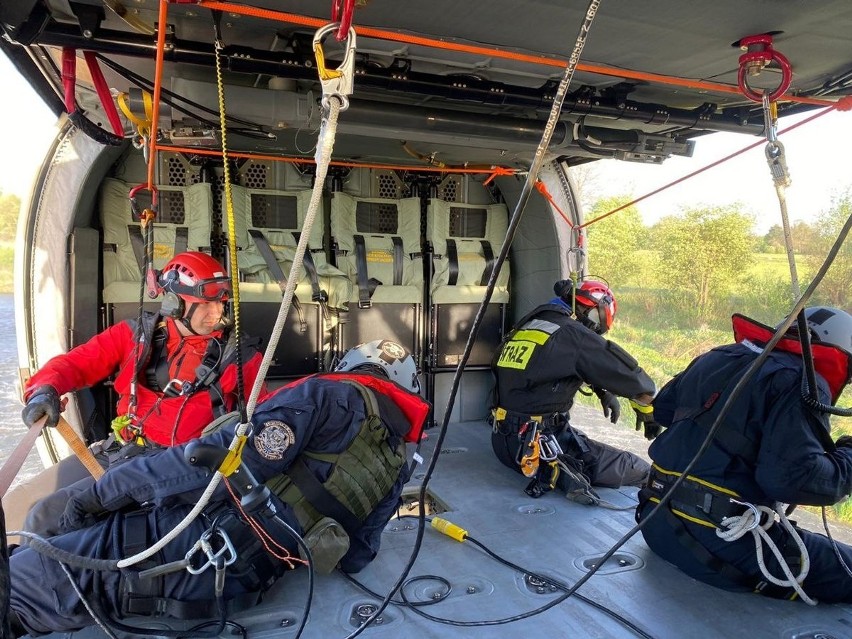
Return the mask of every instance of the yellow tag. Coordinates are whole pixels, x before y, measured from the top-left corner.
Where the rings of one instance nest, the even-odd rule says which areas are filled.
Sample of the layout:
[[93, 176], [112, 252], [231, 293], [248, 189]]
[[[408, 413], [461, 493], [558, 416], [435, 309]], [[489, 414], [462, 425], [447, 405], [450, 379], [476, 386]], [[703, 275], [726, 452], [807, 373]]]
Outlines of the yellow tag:
[[501, 421], [505, 420], [507, 415], [507, 411], [503, 408], [497, 407], [494, 412], [494, 416], [496, 421]]
[[223, 475], [227, 477], [229, 476], [238, 469], [241, 463], [241, 454], [247, 440], [247, 435], [243, 435], [238, 438], [236, 446], [228, 453], [218, 470]]

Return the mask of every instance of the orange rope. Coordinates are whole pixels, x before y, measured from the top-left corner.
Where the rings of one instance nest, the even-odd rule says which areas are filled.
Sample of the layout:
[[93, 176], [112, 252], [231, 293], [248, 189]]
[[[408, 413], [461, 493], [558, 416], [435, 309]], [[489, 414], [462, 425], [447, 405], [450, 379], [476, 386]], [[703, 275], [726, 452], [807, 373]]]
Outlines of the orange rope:
[[[280, 544], [251, 517], [243, 508], [240, 500], [235, 493], [226, 476], [225, 484], [229, 493], [244, 519], [252, 529], [268, 553], [287, 564], [290, 569], [294, 569], [296, 564], [308, 565], [308, 561], [292, 556], [288, 549]], [[279, 554], [269, 546], [273, 546], [283, 554]]]
[[153, 98], [152, 121], [149, 145], [149, 150], [147, 178], [147, 189], [152, 192], [154, 184], [154, 177], [157, 155], [156, 153], [161, 89], [164, 54], [168, 7], [168, 0], [160, 0], [157, 36], [157, 42]]
[[[355, 29], [357, 36], [404, 43], [459, 52], [524, 62], [532, 64], [562, 68], [567, 67], [567, 61], [542, 55], [525, 54], [482, 46], [465, 44], [438, 39], [398, 33], [382, 29], [360, 26]], [[624, 69], [617, 69], [595, 64], [578, 63], [576, 67], [577, 71], [603, 75], [724, 93], [741, 95], [738, 86]], [[206, 8], [316, 28], [323, 26], [328, 23], [322, 19], [211, 0], [200, 0], [198, 5]], [[785, 94], [779, 100], [822, 106], [832, 106], [835, 102], [828, 100]]]
[[575, 226], [568, 217], [555, 202], [552, 196], [546, 186], [541, 180], [537, 180], [535, 184], [536, 189], [548, 200], [550, 204], [562, 217], [572, 230]]
[[[581, 229], [612, 215], [695, 176], [765, 143], [765, 140], [760, 140], [745, 147], [669, 183], [593, 219], [577, 227]], [[825, 109], [779, 132], [779, 135], [793, 130], [835, 110], [850, 110], [851, 101], [843, 100], [834, 107]]]
[[[424, 172], [453, 173], [466, 174], [488, 174], [493, 177], [503, 175], [513, 175], [524, 170], [497, 166], [486, 168], [440, 168], [424, 166], [383, 164], [375, 163], [362, 163], [346, 161], [331, 161], [329, 165], [345, 167]], [[291, 157], [262, 154], [228, 151], [228, 157], [298, 164], [312, 164], [316, 161], [311, 158]], [[161, 145], [157, 144], [154, 148], [159, 151], [221, 157], [221, 151], [214, 149]]]

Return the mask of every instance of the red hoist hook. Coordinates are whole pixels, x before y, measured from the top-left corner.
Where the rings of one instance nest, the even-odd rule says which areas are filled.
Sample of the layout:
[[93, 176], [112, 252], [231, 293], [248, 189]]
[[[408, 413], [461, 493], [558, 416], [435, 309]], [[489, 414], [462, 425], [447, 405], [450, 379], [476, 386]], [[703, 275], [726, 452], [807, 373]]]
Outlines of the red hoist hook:
[[788, 90], [792, 80], [792, 68], [787, 58], [772, 47], [772, 36], [767, 34], [744, 37], [738, 44], [745, 53], [739, 57], [738, 86], [744, 95], [755, 102], [764, 102], [764, 92], [752, 89], [748, 84], [747, 77], [757, 75], [768, 65], [773, 61], [777, 63], [781, 70], [781, 81], [777, 88], [769, 93], [769, 102], [775, 102]]

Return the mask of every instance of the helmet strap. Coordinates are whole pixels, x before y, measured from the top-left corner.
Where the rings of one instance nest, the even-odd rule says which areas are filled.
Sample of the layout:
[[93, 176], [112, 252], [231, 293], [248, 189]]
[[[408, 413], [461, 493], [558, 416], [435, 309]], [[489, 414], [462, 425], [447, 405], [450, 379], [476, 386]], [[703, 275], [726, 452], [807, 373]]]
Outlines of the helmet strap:
[[198, 302], [193, 302], [187, 305], [187, 309], [185, 315], [177, 320], [181, 324], [192, 334], [197, 336], [201, 335], [192, 328], [191, 323], [191, 319], [198, 307]]

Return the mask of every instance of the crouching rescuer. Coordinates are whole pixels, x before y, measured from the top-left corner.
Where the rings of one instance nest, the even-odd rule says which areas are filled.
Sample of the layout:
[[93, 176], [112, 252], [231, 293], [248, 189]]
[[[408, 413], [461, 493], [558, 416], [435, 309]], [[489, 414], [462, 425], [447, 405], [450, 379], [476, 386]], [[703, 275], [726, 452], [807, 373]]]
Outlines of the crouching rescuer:
[[[397, 345], [397, 357], [366, 373], [358, 369], [366, 357], [349, 358], [349, 370], [311, 376], [275, 391], [257, 405], [242, 451], [240, 467], [219, 486], [201, 515], [151, 559], [120, 571], [73, 567], [70, 578], [43, 543], [19, 548], [10, 556], [12, 622], [18, 635], [76, 630], [95, 623], [85, 604], [99, 616], [99, 622], [126, 630], [133, 627], [123, 620], [136, 615], [185, 619], [218, 618], [224, 623], [226, 602], [241, 609], [259, 601], [262, 594], [284, 572], [305, 563], [290, 527], [304, 538], [317, 571], [359, 571], [377, 555], [383, 528], [400, 504], [402, 488], [408, 478], [405, 441], [418, 441], [430, 405], [416, 393], [416, 368], [410, 355]], [[210, 480], [211, 471], [222, 467], [240, 419], [234, 413], [213, 423], [201, 439], [168, 449], [155, 456], [139, 456], [109, 470], [93, 486], [70, 500], [61, 521], [64, 533], [48, 540], [52, 546], [86, 558], [102, 560], [128, 557], [146, 548], [173, 529], [197, 503]], [[408, 379], [406, 388], [389, 379]], [[79, 593], [94, 593], [84, 604]], [[383, 357], [377, 349], [370, 360]]]
[[619, 396], [628, 398], [637, 415], [636, 428], [644, 427], [645, 438], [652, 439], [661, 431], [649, 404], [655, 391], [655, 384], [632, 357], [618, 345], [602, 337], [612, 325], [616, 310], [615, 298], [608, 286], [596, 279], [575, 283], [564, 279], [554, 285], [555, 298], [525, 315], [506, 337], [494, 357], [492, 367], [496, 380], [496, 403], [492, 410], [493, 423], [492, 448], [501, 462], [531, 478], [525, 491], [534, 498], [558, 486], [570, 499], [589, 504], [602, 503], [592, 486], [616, 487], [643, 483], [649, 471], [648, 463], [636, 455], [593, 440], [569, 423], [569, 412], [577, 392], [585, 382], [600, 399], [605, 414], [616, 424], [620, 411]]

